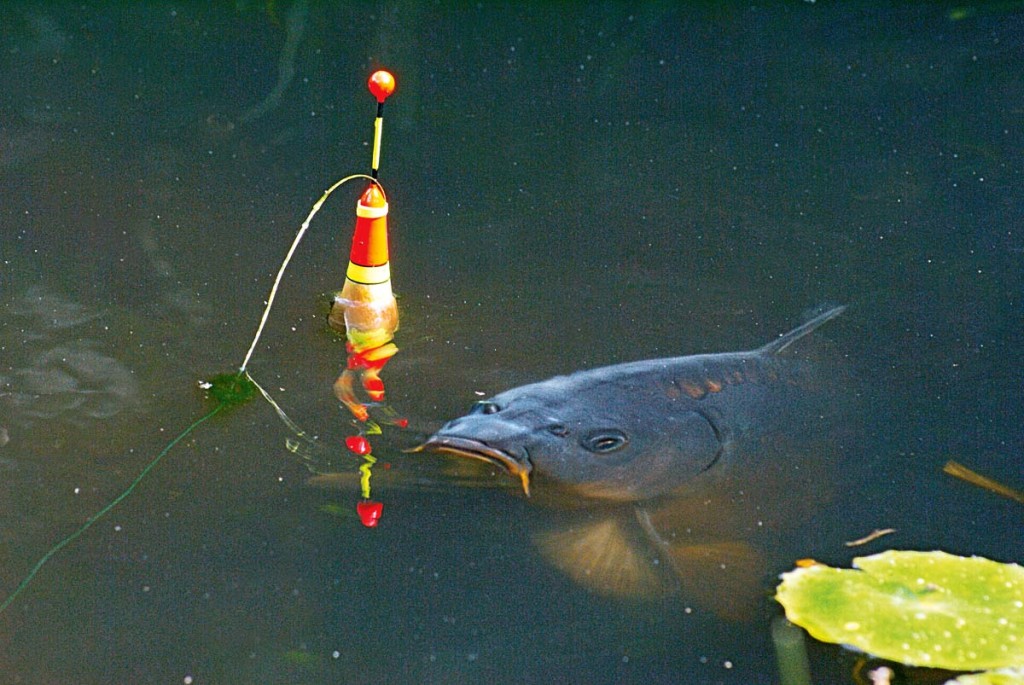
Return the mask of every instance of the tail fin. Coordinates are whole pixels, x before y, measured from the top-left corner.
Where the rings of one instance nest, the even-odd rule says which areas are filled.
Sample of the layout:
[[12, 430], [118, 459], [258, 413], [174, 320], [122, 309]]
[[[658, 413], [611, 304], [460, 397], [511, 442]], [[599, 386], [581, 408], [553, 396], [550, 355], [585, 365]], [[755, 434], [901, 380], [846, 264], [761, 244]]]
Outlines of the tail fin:
[[845, 304], [828, 310], [760, 348], [759, 352], [765, 355], [777, 355], [781, 353], [789, 346], [812, 332], [826, 322], [840, 315], [846, 308]]

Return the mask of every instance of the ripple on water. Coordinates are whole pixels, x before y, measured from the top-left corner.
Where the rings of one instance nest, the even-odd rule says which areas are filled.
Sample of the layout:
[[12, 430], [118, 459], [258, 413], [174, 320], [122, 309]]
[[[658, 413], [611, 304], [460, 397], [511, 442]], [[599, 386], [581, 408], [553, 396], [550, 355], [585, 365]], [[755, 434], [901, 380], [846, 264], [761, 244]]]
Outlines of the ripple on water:
[[139, 385], [130, 369], [118, 356], [118, 347], [124, 345], [112, 329], [109, 315], [37, 287], [0, 306], [0, 415], [4, 419], [0, 431], [0, 448], [25, 448], [27, 443], [63, 444], [75, 432], [99, 429], [105, 423], [139, 406]]

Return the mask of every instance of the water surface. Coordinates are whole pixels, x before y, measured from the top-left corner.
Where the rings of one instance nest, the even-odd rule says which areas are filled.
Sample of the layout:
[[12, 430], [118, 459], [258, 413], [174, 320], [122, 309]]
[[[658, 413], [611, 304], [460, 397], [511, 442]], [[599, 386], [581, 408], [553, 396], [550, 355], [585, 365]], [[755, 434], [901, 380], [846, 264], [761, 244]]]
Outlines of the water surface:
[[[0, 9], [0, 69], [7, 94], [0, 106], [0, 419], [7, 441], [0, 449], [0, 587], [6, 595], [47, 549], [120, 492], [165, 444], [205, 410], [195, 382], [240, 364], [280, 259], [313, 201], [338, 177], [368, 168], [373, 102], [363, 83], [373, 68], [388, 66], [400, 85], [387, 106], [382, 174], [391, 204], [392, 264], [402, 317], [398, 355], [384, 372], [392, 401], [412, 421], [411, 437], [389, 436], [384, 456], [401, 461], [400, 445], [462, 412], [482, 395], [575, 369], [651, 357], [756, 347], [826, 304], [847, 303], [849, 312], [821, 332], [823, 353], [842, 361], [861, 409], [843, 435], [846, 462], [836, 478], [843, 496], [794, 527], [785, 551], [838, 563], [889, 546], [1024, 560], [1021, 507], [940, 474], [949, 457], [1022, 488], [1022, 139], [1024, 13], [1017, 5], [750, 4], [533, 6], [294, 3], [149, 3], [135, 8], [23, 2]], [[307, 486], [308, 472], [285, 447], [288, 430], [262, 401], [218, 417], [176, 448], [130, 499], [54, 560], [0, 620], [0, 663], [9, 683], [566, 682], [776, 683], [767, 625], [778, 611], [766, 597], [762, 614], [736, 625], [680, 601], [636, 603], [593, 596], [547, 565], [528, 540], [551, 516], [510, 492], [473, 489], [378, 490], [386, 517], [373, 532], [334, 512], [351, 509], [355, 495]], [[292, 266], [251, 371], [331, 455], [349, 428], [331, 392], [345, 349], [325, 328], [325, 294], [341, 287], [357, 188], [327, 203]], [[815, 682], [849, 682], [854, 657], [829, 646], [811, 647]], [[878, 527], [896, 527], [897, 535], [856, 551], [841, 544]]]

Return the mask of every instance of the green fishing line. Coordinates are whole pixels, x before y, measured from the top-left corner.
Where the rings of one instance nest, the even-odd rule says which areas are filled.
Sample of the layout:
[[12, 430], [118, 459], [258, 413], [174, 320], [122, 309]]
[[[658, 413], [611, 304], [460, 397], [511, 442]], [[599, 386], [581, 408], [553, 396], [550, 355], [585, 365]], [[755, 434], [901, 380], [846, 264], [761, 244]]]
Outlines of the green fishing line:
[[139, 484], [173, 447], [189, 435], [197, 428], [224, 409], [244, 403], [253, 397], [256, 391], [253, 381], [245, 374], [232, 373], [218, 375], [203, 385], [210, 397], [218, 401], [217, 405], [209, 412], [195, 421], [181, 433], [167, 444], [154, 459], [149, 462], [132, 482], [122, 493], [87, 520], [83, 525], [49, 549], [8, 597], [0, 605], [0, 612], [4, 611], [30, 583], [45, 564], [62, 549], [82, 535], [94, 524], [130, 495]]
[[219, 374], [200, 384], [210, 398], [218, 402], [217, 406], [193, 423], [165, 446], [161, 452], [143, 469], [135, 479], [121, 494], [86, 521], [83, 525], [49, 549], [8, 597], [0, 605], [1, 614], [30, 583], [45, 564], [57, 553], [79, 537], [132, 493], [136, 487], [173, 447], [202, 424], [224, 409], [244, 404], [254, 397], [258, 392], [264, 396], [283, 420], [300, 437], [305, 437], [305, 433], [287, 417], [281, 408], [270, 396], [248, 373], [246, 368], [256, 348], [267, 321], [278, 289], [291, 259], [313, 218], [330, 195], [341, 186], [354, 179], [364, 178], [380, 186], [376, 178], [362, 174], [354, 174], [340, 180], [327, 189], [314, 205], [296, 235], [276, 276], [260, 321], [251, 344], [238, 371], [234, 373]]

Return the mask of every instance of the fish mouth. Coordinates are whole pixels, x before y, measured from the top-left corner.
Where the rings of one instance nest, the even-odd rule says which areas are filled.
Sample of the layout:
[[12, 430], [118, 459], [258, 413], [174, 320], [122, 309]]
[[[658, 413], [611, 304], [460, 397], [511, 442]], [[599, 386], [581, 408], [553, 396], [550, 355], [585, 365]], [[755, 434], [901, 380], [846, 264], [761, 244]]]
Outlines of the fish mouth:
[[527, 458], [519, 458], [512, 454], [490, 446], [480, 441], [468, 438], [434, 435], [422, 444], [408, 451], [419, 452], [425, 451], [441, 452], [479, 460], [502, 467], [511, 475], [520, 479], [525, 495], [530, 497], [529, 481], [532, 465]]

